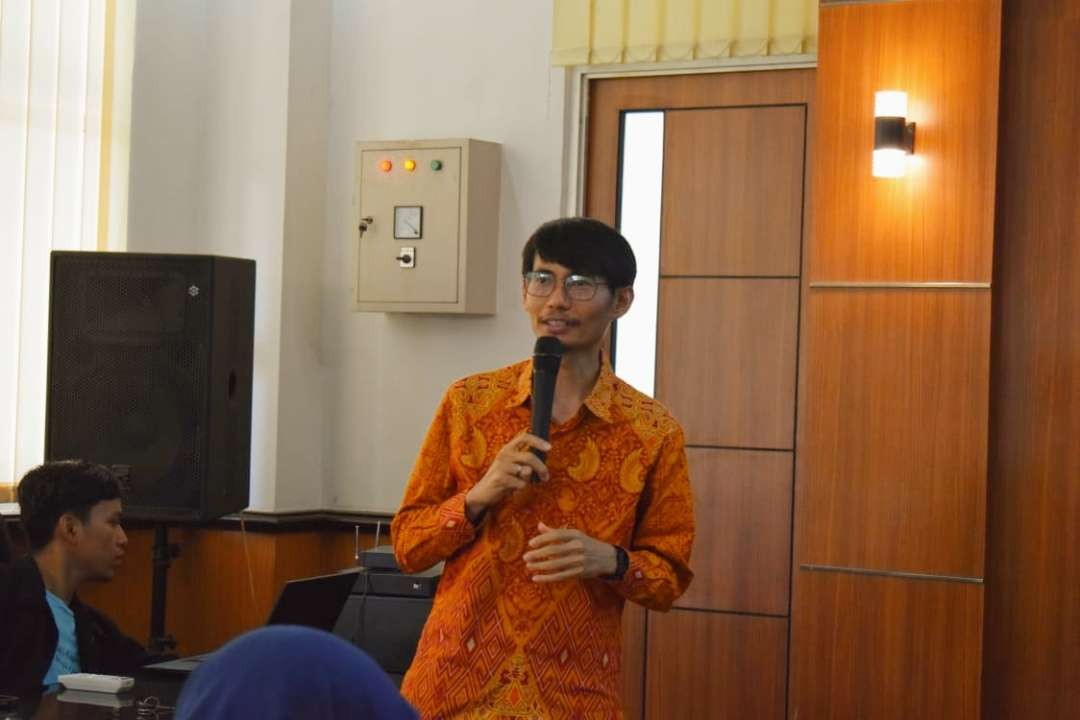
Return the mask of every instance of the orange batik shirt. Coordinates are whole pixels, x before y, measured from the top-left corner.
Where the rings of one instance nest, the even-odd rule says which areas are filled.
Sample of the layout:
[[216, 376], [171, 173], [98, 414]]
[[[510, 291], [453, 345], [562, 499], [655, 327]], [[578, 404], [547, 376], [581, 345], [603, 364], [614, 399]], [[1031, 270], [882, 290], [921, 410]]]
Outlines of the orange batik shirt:
[[[391, 530], [398, 564], [407, 572], [421, 571], [445, 559], [445, 569], [413, 663], [402, 684], [402, 693], [427, 718], [617, 718], [622, 716], [620, 695], [621, 611], [626, 599], [656, 610], [667, 610], [692, 580], [688, 564], [694, 532], [694, 518], [682, 429], [662, 406], [617, 378], [605, 362], [596, 384], [575, 417], [551, 429], [550, 480], [525, 487], [490, 509], [477, 527], [465, 517], [465, 493], [479, 481], [503, 446], [530, 425], [531, 360], [461, 380], [449, 388], [429, 429]], [[628, 550], [630, 565], [622, 580], [586, 579], [545, 584], [533, 582], [522, 557], [540, 521], [553, 528], [572, 528]]]

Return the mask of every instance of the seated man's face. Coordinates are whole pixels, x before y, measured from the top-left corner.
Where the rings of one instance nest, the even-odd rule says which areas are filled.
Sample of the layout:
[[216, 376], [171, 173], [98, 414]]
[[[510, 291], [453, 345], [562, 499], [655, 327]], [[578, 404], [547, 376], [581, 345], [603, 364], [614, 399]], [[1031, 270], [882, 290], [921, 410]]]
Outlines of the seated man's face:
[[127, 537], [121, 525], [121, 501], [116, 499], [99, 502], [91, 508], [86, 522], [81, 524], [79, 535], [73, 549], [73, 554], [88, 579], [106, 580], [112, 578], [124, 555], [127, 543]]

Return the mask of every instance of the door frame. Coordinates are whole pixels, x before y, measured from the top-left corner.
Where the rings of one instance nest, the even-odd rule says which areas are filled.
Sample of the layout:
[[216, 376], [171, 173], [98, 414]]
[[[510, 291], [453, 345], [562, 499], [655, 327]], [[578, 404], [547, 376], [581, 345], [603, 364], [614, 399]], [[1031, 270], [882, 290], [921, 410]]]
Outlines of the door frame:
[[[567, 88], [566, 115], [569, 126], [565, 128], [563, 214], [580, 215], [586, 210], [586, 198], [599, 219], [614, 223], [618, 217], [616, 196], [619, 180], [610, 152], [618, 150], [610, 133], [617, 132], [610, 107], [602, 108], [603, 116], [589, 117], [602, 86], [592, 87], [592, 80], [624, 82], [637, 89], [651, 77], [668, 76], [672, 82], [700, 85], [702, 90], [711, 93], [728, 83], [743, 87], [732, 96], [741, 98], [735, 105], [749, 102], [745, 83], [756, 84], [748, 75], [752, 71], [768, 72], [780, 75], [794, 71], [811, 75], [817, 71], [816, 58], [787, 56], [778, 58], [753, 58], [711, 63], [707, 65], [627, 67], [618, 66], [584, 67], [572, 71]], [[628, 720], [641, 720], [646, 712], [647, 614], [643, 607], [627, 605], [623, 620], [624, 641], [621, 695]], [[812, 136], [814, 117], [812, 98], [814, 92], [812, 75], [808, 86], [804, 80], [791, 80], [791, 86], [762, 96], [783, 104], [807, 97], [807, 137]], [[624, 109], [701, 109], [698, 104], [665, 103], [662, 92], [637, 95], [635, 89], [617, 105]], [[804, 218], [802, 244], [807, 244], [811, 216], [808, 168], [804, 165]], [[807, 288], [800, 284], [799, 333], [802, 326], [802, 298]], [[592, 159], [601, 166], [587, 168], [588, 159], [601, 151], [605, 157]], [[785, 668], [783, 681], [786, 695], [787, 673]], [[790, 607], [787, 622], [790, 635]], [[743, 75], [741, 80], [728, 74]], [[604, 187], [596, 186], [599, 177]], [[599, 194], [590, 198], [590, 190]], [[801, 262], [800, 277], [805, 273]]]
[[564, 216], [577, 216], [583, 214], [584, 206], [588, 126], [589, 90], [592, 80], [616, 78], [699, 74], [817, 68], [817, 54], [799, 54], [795, 55], [720, 58], [682, 62], [648, 63], [637, 63], [621, 65], [585, 65], [568, 68], [569, 80], [566, 85], [564, 129], [562, 198], [560, 204], [560, 214]]

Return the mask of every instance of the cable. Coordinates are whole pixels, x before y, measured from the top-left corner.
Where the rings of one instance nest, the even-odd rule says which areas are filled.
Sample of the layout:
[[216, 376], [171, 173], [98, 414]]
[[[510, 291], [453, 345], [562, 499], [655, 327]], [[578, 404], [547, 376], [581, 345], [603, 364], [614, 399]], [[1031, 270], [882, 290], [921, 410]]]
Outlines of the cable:
[[240, 522], [243, 547], [249, 582], [249, 587], [252, 606], [252, 610], [253, 618], [257, 610], [257, 606], [253, 571], [248, 544], [243, 510], [238, 514]]
[[[362, 570], [364, 580], [359, 601], [360, 605], [358, 615], [358, 622], [354, 633], [353, 640], [354, 645], [361, 646], [365, 633], [366, 611], [366, 602], [368, 595], [370, 580], [370, 570], [365, 567]], [[381, 521], [377, 521], [375, 537], [371, 550], [377, 547], [381, 532]]]

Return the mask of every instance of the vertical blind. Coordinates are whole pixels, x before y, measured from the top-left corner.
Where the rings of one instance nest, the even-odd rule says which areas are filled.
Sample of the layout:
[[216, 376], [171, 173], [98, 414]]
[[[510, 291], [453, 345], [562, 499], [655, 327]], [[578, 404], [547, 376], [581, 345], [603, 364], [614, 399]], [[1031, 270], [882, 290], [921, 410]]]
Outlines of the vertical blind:
[[552, 63], [556, 65], [639, 63], [686, 61], [697, 59], [817, 53], [818, 0], [555, 0]]
[[0, 262], [0, 486], [11, 486], [25, 470], [43, 459], [49, 288], [49, 256], [51, 250], [104, 250], [104, 238], [98, 227], [106, 221], [108, 166], [111, 101], [111, 32], [116, 0], [0, 0]]

